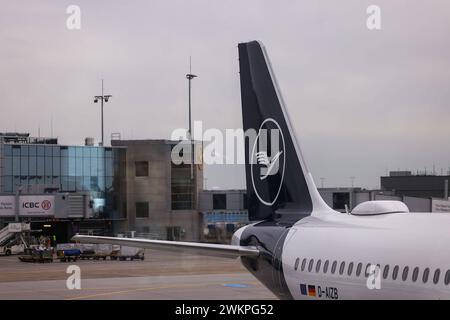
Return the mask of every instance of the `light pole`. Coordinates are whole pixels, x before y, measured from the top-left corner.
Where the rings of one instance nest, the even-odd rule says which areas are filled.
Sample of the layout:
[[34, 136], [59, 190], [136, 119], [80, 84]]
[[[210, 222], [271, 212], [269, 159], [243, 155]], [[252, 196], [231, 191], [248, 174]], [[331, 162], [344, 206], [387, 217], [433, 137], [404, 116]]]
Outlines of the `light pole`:
[[102, 78], [102, 95], [100, 96], [94, 96], [94, 103], [98, 103], [99, 99], [101, 102], [101, 146], [104, 146], [104, 109], [103, 106], [105, 101], [105, 103], [113, 96], [111, 95], [105, 95], [104, 92], [104, 82]]
[[15, 195], [15, 222], [19, 222], [20, 221], [19, 217], [20, 213], [20, 196], [23, 189], [23, 187], [20, 183], [17, 187]]
[[193, 174], [193, 170], [194, 150], [192, 137], [191, 124], [191, 80], [197, 77], [197, 75], [192, 74], [191, 69], [191, 61], [190, 63], [190, 73], [185, 76], [188, 80], [188, 92], [189, 96], [188, 100], [189, 114], [189, 126], [188, 124], [189, 139], [191, 150], [191, 178], [192, 180], [194, 176]]

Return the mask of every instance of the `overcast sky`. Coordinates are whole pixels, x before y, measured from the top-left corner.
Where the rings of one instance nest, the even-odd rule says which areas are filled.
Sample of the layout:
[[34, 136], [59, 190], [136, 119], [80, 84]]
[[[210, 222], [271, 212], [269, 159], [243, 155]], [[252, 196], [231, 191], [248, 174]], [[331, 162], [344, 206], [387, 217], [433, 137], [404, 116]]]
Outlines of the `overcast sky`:
[[[105, 79], [106, 92], [114, 96], [105, 108], [106, 136], [118, 131], [124, 139], [169, 138], [173, 129], [187, 126], [187, 83], [185, 75], [189, 69], [189, 56], [192, 56], [193, 72], [200, 76], [193, 83], [193, 119], [203, 121], [206, 128], [238, 128], [242, 127], [237, 52], [237, 43], [259, 38], [266, 46], [307, 163], [319, 187], [323, 178], [326, 187], [350, 185], [350, 177], [355, 176], [355, 185], [371, 188], [379, 186], [379, 176], [390, 170], [405, 169], [418, 170], [450, 170], [450, 1], [433, 1], [320, 1], [316, 0], [266, 1], [259, 0], [231, 1], [204, 0], [62, 1], [0, 0], [0, 131], [27, 131], [34, 135], [49, 136], [53, 118], [53, 132], [63, 144], [82, 144], [85, 136], [100, 137], [100, 112], [98, 104], [93, 104], [92, 96], [100, 94], [101, 78]], [[207, 187], [240, 188], [244, 186], [243, 169], [231, 165], [206, 168]], [[366, 9], [371, 3], [381, 6], [381, 31], [369, 31], [366, 26]], [[66, 8], [72, 3], [81, 7], [81, 30], [71, 31], [66, 28]]]

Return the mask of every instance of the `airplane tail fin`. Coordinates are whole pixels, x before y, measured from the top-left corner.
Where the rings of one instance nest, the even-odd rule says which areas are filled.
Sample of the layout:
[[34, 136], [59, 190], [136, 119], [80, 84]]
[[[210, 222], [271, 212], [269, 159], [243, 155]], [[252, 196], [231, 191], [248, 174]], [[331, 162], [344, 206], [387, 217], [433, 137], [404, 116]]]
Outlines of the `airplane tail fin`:
[[239, 56], [243, 127], [245, 134], [246, 180], [247, 186], [247, 199], [250, 221], [289, 217], [289, 220], [296, 221], [302, 216], [332, 211], [322, 199], [306, 166], [294, 133], [266, 52], [262, 44], [256, 41], [239, 44]]

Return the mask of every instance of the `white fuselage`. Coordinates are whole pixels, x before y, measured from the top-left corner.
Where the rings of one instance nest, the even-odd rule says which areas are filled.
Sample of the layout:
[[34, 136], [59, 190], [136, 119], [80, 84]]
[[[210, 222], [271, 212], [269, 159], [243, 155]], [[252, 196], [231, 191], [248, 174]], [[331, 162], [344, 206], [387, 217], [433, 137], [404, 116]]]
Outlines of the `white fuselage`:
[[[302, 219], [291, 228], [284, 244], [282, 257], [284, 275], [290, 291], [294, 299], [450, 299], [450, 270], [450, 254], [449, 250], [450, 240], [450, 215], [435, 213], [403, 213], [372, 216], [358, 216], [336, 213], [330, 213], [317, 216], [312, 216]], [[367, 264], [379, 265], [380, 273], [366, 275]], [[394, 269], [398, 269], [397, 276], [393, 278]], [[336, 267], [333, 273], [332, 267], [336, 260]], [[360, 274], [356, 273], [361, 262]], [[423, 273], [429, 270], [428, 277]], [[324, 269], [327, 260], [328, 268]], [[321, 264], [317, 267], [319, 259]]]

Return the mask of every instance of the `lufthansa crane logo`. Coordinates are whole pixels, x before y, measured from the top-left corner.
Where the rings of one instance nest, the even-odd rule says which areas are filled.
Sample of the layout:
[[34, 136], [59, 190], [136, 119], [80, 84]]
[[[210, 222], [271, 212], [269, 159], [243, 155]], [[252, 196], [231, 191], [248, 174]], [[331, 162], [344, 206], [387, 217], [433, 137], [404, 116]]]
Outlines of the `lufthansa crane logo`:
[[264, 120], [260, 127], [252, 149], [251, 170], [251, 175], [253, 188], [260, 202], [268, 206], [272, 206], [276, 201], [280, 193], [284, 177], [285, 167], [285, 142], [283, 133], [280, 126], [276, 120], [269, 118]]

